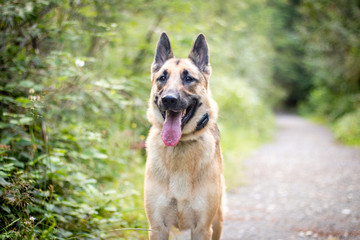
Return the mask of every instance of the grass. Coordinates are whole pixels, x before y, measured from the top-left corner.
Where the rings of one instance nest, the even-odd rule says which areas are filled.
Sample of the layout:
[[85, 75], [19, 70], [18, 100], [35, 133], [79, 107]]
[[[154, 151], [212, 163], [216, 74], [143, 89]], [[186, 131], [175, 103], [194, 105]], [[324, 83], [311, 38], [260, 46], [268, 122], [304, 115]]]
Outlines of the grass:
[[[225, 127], [221, 127], [220, 130], [222, 134], [221, 143], [222, 150], [224, 159], [224, 175], [226, 183], [227, 190], [231, 190], [244, 184], [246, 180], [244, 174], [245, 169], [243, 165], [243, 160], [250, 155], [257, 148], [262, 144], [271, 139], [271, 135], [266, 137], [262, 137], [257, 134], [252, 130], [241, 128], [234, 129]], [[273, 125], [269, 125], [269, 129], [273, 129]]]

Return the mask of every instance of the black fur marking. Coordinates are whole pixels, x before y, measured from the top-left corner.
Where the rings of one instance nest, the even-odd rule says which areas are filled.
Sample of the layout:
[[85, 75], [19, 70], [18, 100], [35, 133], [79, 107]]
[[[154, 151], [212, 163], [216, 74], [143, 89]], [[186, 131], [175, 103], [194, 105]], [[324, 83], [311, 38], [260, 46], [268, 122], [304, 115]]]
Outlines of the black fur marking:
[[176, 63], [176, 65], [179, 65], [180, 61], [181, 60], [177, 60]]
[[163, 220], [163, 225], [164, 223], [165, 228], [167, 228], [167, 225], [165, 217]]
[[195, 114], [198, 107], [197, 108], [198, 104], [198, 100], [196, 99], [192, 99], [193, 103], [190, 105], [189, 106], [187, 110], [188, 114], [186, 114], [186, 116], [182, 119], [181, 126], [181, 130], [182, 128], [182, 131], [185, 126], [192, 118]]
[[207, 113], [205, 113], [202, 118], [201, 118], [197, 124], [196, 129], [195, 127], [195, 131], [196, 131], [200, 130], [206, 126], [209, 120], [209, 114]]
[[166, 81], [168, 77], [168, 74], [167, 70], [164, 70], [162, 75], [161, 76], [157, 78], [157, 82], [161, 83], [159, 84], [164, 84]]
[[188, 85], [192, 83], [193, 82], [198, 82], [198, 80], [191, 76], [190, 75], [188, 71], [188, 70], [185, 69], [182, 73], [181, 76], [182, 81], [184, 85]]
[[177, 200], [174, 198], [172, 198], [170, 202], [170, 206], [174, 208], [178, 207], [177, 206]]
[[155, 97], [154, 104], [156, 105], [160, 112], [163, 118], [165, 119], [165, 113], [162, 111], [161, 110], [158, 104], [158, 98], [160, 97], [156, 96]]

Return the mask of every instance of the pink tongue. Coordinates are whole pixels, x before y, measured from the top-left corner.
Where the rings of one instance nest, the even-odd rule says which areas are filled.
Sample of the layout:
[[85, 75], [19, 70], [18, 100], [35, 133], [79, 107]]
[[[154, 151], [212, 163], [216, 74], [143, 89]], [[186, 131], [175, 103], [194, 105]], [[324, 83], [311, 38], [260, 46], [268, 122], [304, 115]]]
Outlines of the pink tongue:
[[162, 139], [166, 146], [175, 146], [179, 141], [181, 137], [181, 122], [182, 112], [178, 112], [166, 111], [166, 115], [164, 124], [163, 126], [161, 135]]

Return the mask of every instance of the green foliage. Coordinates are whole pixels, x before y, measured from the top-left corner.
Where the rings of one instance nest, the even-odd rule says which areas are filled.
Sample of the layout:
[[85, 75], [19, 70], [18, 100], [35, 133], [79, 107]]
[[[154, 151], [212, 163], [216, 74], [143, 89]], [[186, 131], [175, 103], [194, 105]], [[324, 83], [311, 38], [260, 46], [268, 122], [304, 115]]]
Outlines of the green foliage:
[[224, 157], [224, 173], [226, 180], [227, 189], [231, 189], [240, 185], [244, 180], [241, 174], [244, 171], [240, 160], [249, 154], [252, 149], [265, 141], [270, 139], [273, 133], [274, 120], [269, 107], [264, 104], [255, 89], [251, 88], [245, 81], [236, 81], [236, 79], [229, 79], [221, 78], [215, 89], [221, 89], [221, 91], [215, 91], [214, 96], [219, 104], [219, 126], [221, 134], [221, 144]]
[[[129, 132], [131, 123], [144, 123], [146, 119], [136, 119], [139, 114], [131, 114], [126, 118], [124, 112], [136, 112], [136, 106], [130, 94], [133, 88], [120, 79], [112, 79], [107, 76], [98, 77], [97, 72], [92, 70], [90, 65], [97, 61], [89, 54], [85, 57], [85, 51], [72, 51], [77, 42], [92, 35], [91, 30], [76, 32], [85, 23], [77, 20], [80, 15], [71, 20], [65, 20], [74, 14], [71, 3], [51, 1], [33, 1], [29, 2], [6, 2], [1, 7], [1, 41], [4, 46], [1, 50], [1, 118], [0, 203], [0, 239], [45, 239], [96, 238], [107, 239], [111, 237], [126, 238], [134, 233], [113, 231], [121, 228], [145, 226], [143, 213], [135, 208], [139, 207], [140, 182], [130, 180], [139, 175], [138, 169], [125, 174], [119, 174], [135, 167], [142, 169], [143, 151], [131, 145], [142, 142], [140, 136], [146, 130], [135, 129]], [[87, 24], [92, 30], [94, 19], [90, 18]], [[70, 47], [65, 47], [70, 40], [75, 44]], [[109, 38], [99, 33], [98, 37]], [[114, 126], [114, 122], [118, 122], [120, 126]], [[120, 140], [126, 136], [129, 140]], [[119, 142], [115, 146], [113, 140]]]
[[360, 128], [355, 119], [360, 105], [360, 100], [359, 96], [360, 88], [360, 40], [359, 35], [360, 23], [360, 7], [356, 2], [342, 1], [322, 1], [318, 2], [308, 1], [303, 1], [298, 10], [302, 17], [302, 21], [297, 24], [298, 35], [305, 49], [305, 63], [306, 67], [311, 74], [311, 80], [313, 83], [313, 87], [306, 100], [301, 104], [301, 112], [309, 114], [310, 113], [325, 117], [327, 121], [334, 124], [334, 128], [335, 134], [339, 139], [349, 143], [357, 143], [359, 138], [358, 132]]
[[[271, 40], [275, 50], [273, 69], [273, 76], [275, 81], [286, 90], [285, 107], [299, 107], [300, 112], [307, 115], [311, 114], [324, 119], [330, 123], [335, 123], [339, 130], [339, 123], [348, 124], [339, 120], [348, 115], [352, 115], [359, 108], [360, 74], [360, 39], [359, 35], [360, 23], [360, 5], [355, 1], [330, 1], [292, 0], [286, 1], [268, 0], [268, 4], [272, 7], [274, 28], [272, 29]], [[347, 132], [352, 135], [354, 132]], [[357, 135], [347, 137], [351, 138]]]
[[343, 141], [348, 144], [355, 145], [360, 145], [360, 112], [358, 109], [357, 111], [351, 112], [346, 114], [340, 118], [336, 121], [335, 122], [333, 126], [334, 132], [336, 137], [342, 141]]
[[302, 16], [298, 9], [301, 1], [293, 0], [286, 1], [268, 0], [268, 4], [273, 7], [272, 16], [273, 27], [269, 33], [270, 39], [275, 49], [275, 53], [273, 59], [273, 77], [276, 82], [286, 90], [286, 97], [284, 98], [283, 107], [291, 108], [296, 107], [298, 103], [305, 100], [313, 84], [309, 70], [305, 66], [304, 62], [305, 55], [305, 51], [298, 33], [297, 26], [302, 24]]

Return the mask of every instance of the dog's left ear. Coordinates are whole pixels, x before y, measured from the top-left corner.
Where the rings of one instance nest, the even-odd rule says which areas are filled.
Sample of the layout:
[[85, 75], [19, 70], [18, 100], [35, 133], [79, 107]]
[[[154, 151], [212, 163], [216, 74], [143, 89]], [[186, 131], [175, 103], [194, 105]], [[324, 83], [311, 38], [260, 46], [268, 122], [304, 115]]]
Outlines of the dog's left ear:
[[210, 64], [209, 63], [209, 59], [208, 46], [204, 35], [200, 34], [195, 41], [191, 51], [188, 57], [190, 58], [199, 69], [205, 73], [210, 74], [211, 70]]

